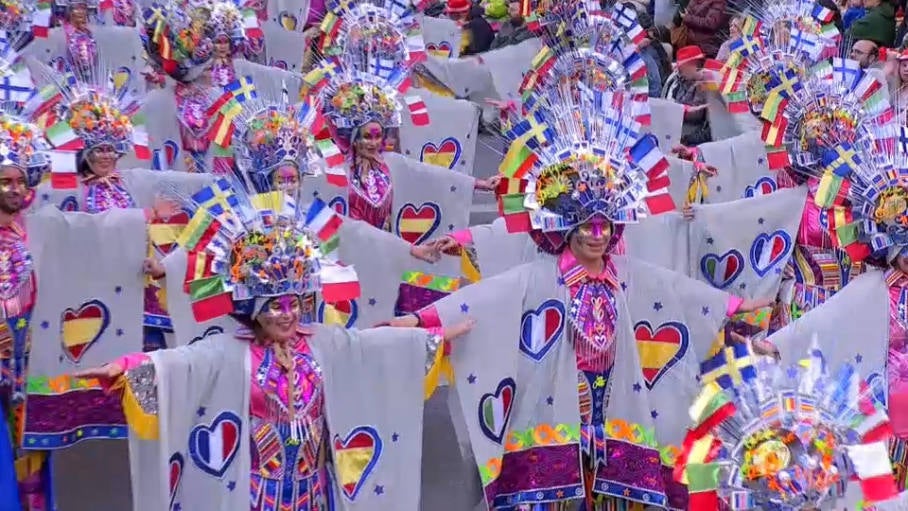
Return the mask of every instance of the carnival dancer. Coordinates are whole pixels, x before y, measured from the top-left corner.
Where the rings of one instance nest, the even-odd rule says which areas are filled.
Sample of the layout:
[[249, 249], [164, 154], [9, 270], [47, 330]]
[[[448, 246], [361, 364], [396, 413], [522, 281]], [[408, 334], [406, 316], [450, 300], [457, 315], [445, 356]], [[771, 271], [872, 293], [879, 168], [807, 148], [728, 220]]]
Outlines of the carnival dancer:
[[[392, 300], [375, 298], [393, 294], [403, 273], [414, 268], [417, 260], [435, 264], [441, 256], [432, 246], [411, 244], [398, 237], [358, 220], [342, 218], [323, 201], [303, 194], [303, 182], [326, 172], [326, 155], [338, 152], [326, 140], [316, 144], [315, 135], [325, 124], [318, 109], [308, 101], [290, 102], [287, 89], [276, 98], [263, 93], [243, 103], [240, 111], [234, 119], [228, 136], [218, 142], [232, 148], [236, 156], [236, 168], [242, 184], [249, 193], [283, 192], [300, 204], [310, 206], [310, 214], [322, 218], [327, 230], [336, 229], [339, 234], [338, 254], [343, 263], [357, 267], [363, 291], [374, 302], [357, 313], [361, 324], [372, 325], [393, 315]], [[208, 329], [208, 323], [181, 325], [181, 318], [173, 317], [178, 345], [196, 337]], [[335, 305], [321, 303], [317, 317], [320, 322], [332, 322], [330, 311]], [[166, 265], [181, 276], [186, 261], [171, 258]], [[178, 293], [168, 293], [171, 308], [181, 307], [174, 299]]]
[[[908, 212], [908, 189], [904, 186], [908, 175], [908, 158], [900, 141], [880, 147], [874, 144], [862, 150], [849, 162], [831, 162], [823, 167], [820, 182], [831, 186], [820, 186], [816, 202], [825, 208], [824, 216], [829, 219], [828, 229], [836, 244], [848, 253], [866, 254], [868, 247], [875, 252], [865, 261], [881, 267], [882, 271], [870, 271], [858, 277], [828, 300], [769, 338], [778, 349], [784, 361], [791, 361], [804, 346], [803, 336], [818, 335], [824, 350], [834, 363], [854, 360], [862, 376], [869, 381], [877, 380], [884, 391], [881, 400], [887, 402], [897, 441], [893, 442], [892, 451], [899, 488], [905, 490], [908, 476], [908, 456], [904, 445], [908, 436], [908, 416], [905, 412], [908, 393], [908, 317], [905, 312], [908, 301], [908, 257], [906, 251], [908, 236], [904, 221]], [[899, 141], [908, 140], [908, 129], [901, 126], [897, 137]]]
[[[838, 368], [829, 365], [814, 336], [813, 345], [806, 352], [806, 359], [787, 367], [770, 360], [759, 361], [746, 344], [736, 345], [704, 363], [703, 388], [690, 410], [692, 423], [685, 440], [685, 447], [675, 468], [675, 476], [689, 485], [690, 493], [689, 510], [694, 511], [709, 509], [748, 509], [811, 510], [835, 508], [850, 509], [904, 509], [907, 494], [900, 494], [895, 482], [887, 441], [892, 435], [892, 427], [881, 402], [877, 402], [875, 389], [861, 381], [858, 361], [843, 362]], [[858, 506], [838, 490], [854, 479], [864, 499]]]
[[0, 435], [1, 452], [10, 453], [10, 458], [0, 458], [0, 472], [10, 475], [13, 485], [5, 486], [1, 483], [0, 508], [27, 511], [49, 511], [54, 508], [46, 452], [23, 450], [22, 433], [24, 424], [28, 360], [30, 348], [29, 319], [35, 296], [35, 283], [22, 213], [27, 207], [37, 185], [50, 164], [45, 152], [49, 147], [40, 129], [19, 117], [15, 106], [7, 104], [0, 118], [0, 236], [0, 311], [4, 319], [0, 334], [0, 414], [3, 426], [0, 431], [9, 433]]
[[[350, 509], [419, 509], [419, 478], [412, 475], [420, 465], [423, 386], [413, 384], [433, 369], [443, 350], [441, 342], [460, 336], [472, 327], [468, 319], [446, 330], [403, 329], [347, 330], [310, 324], [316, 292], [327, 301], [355, 298], [358, 293], [352, 270], [330, 262], [320, 250], [332, 246], [319, 226], [281, 192], [247, 196], [239, 183], [226, 186], [236, 191], [237, 206], [226, 211], [210, 211], [194, 203], [194, 217], [210, 228], [221, 226], [216, 235], [183, 246], [190, 253], [217, 259], [214, 272], [187, 273], [191, 288], [198, 279], [220, 283], [223, 296], [206, 307], [206, 315], [233, 313], [245, 326], [239, 332], [214, 336], [187, 347], [128, 356], [98, 369], [81, 372], [79, 376], [117, 380], [133, 430], [139, 437], [158, 439], [158, 448], [133, 451], [137, 470], [157, 472], [166, 479], [165, 459], [180, 466], [182, 477], [172, 490], [145, 477], [134, 477], [138, 509], [156, 510], [167, 507], [270, 510], [279, 508], [300, 511], [331, 508], [340, 497]], [[216, 459], [208, 457], [216, 433], [228, 456]]]
[[[478, 320], [473, 331], [451, 354], [460, 406], [479, 471], [487, 506], [497, 509], [602, 509], [634, 502], [673, 508], [683, 507], [684, 491], [665, 478], [681, 439], [682, 426], [674, 421], [683, 408], [678, 402], [678, 388], [660, 381], [664, 373], [698, 363], [729, 314], [763, 305], [743, 300], [673, 272], [613, 254], [627, 223], [674, 208], [664, 175], [668, 166], [651, 136], [637, 137], [640, 128], [629, 106], [605, 91], [586, 95], [567, 94], [536, 99], [549, 105], [536, 111], [545, 129], [537, 138], [526, 138], [526, 167], [511, 177], [516, 190], [504, 210], [510, 230], [525, 230], [551, 257], [528, 263], [454, 293], [414, 315], [395, 319], [395, 326], [454, 324], [467, 312]], [[651, 342], [667, 333], [686, 347], [666, 358]], [[513, 124], [518, 131], [531, 127], [529, 119]]]
[[[163, 73], [176, 81], [172, 91], [166, 91], [174, 97], [182, 149], [186, 154], [184, 161], [187, 171], [206, 172], [210, 168], [207, 159], [211, 140], [208, 110], [220, 90], [238, 79], [233, 56], [241, 55], [250, 38], [247, 34], [258, 28], [245, 29], [244, 20], [255, 14], [240, 9], [235, 1], [228, 0], [220, 1], [194, 0], [190, 1], [172, 0], [167, 3], [154, 3], [143, 11], [144, 20], [142, 38], [154, 73]], [[215, 172], [222, 174], [230, 171], [233, 163], [229, 152], [213, 154], [212, 164]], [[170, 125], [169, 109], [162, 108], [154, 116], [164, 116], [160, 122]], [[162, 77], [154, 81], [164, 85]]]
[[[327, 58], [305, 77], [302, 94], [318, 95], [332, 138], [346, 157], [347, 173], [337, 167], [329, 176], [336, 183], [348, 184], [348, 215], [385, 230], [392, 230], [392, 190], [407, 187], [405, 169], [390, 168], [382, 154], [388, 131], [401, 125], [399, 101], [403, 99], [407, 104], [414, 125], [421, 126], [430, 123], [424, 103], [417, 96], [400, 97], [409, 89], [411, 68], [425, 58], [425, 49], [415, 11], [396, 2], [355, 4], [330, 1], [321, 44]], [[472, 188], [492, 191], [499, 180], [475, 179]], [[457, 179], [454, 173], [438, 172], [435, 180]], [[432, 199], [421, 195], [420, 199]]]

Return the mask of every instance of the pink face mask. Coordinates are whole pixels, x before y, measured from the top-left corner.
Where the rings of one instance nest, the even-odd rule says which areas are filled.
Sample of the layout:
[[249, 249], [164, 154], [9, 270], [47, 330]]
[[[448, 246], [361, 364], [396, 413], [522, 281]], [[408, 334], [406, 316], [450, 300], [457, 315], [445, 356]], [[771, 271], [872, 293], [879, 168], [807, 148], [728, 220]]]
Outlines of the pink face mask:
[[298, 313], [300, 310], [300, 301], [296, 296], [290, 295], [286, 295], [277, 297], [269, 301], [262, 314], [266, 316], [276, 317], [281, 315]]
[[605, 220], [597, 217], [591, 219], [586, 223], [578, 227], [578, 234], [583, 237], [596, 238], [602, 238], [611, 234], [611, 224]]

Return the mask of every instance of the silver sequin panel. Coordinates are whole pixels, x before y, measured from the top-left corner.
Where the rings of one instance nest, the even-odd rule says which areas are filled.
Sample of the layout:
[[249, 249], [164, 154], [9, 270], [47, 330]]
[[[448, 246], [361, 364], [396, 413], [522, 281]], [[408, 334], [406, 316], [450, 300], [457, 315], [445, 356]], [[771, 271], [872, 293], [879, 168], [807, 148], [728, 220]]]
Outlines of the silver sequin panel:
[[148, 414], [157, 415], [158, 411], [158, 400], [155, 367], [152, 362], [146, 362], [126, 372], [125, 376], [132, 391], [144, 413]]

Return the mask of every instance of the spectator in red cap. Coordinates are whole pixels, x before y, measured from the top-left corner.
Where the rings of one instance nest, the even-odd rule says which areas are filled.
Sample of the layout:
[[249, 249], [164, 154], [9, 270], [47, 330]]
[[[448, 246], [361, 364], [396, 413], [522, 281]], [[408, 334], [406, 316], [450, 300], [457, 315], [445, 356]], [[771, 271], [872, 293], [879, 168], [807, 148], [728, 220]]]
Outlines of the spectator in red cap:
[[666, 82], [663, 91], [663, 97], [670, 99], [685, 106], [684, 122], [681, 140], [681, 144], [687, 146], [694, 146], [711, 141], [711, 133], [708, 117], [706, 96], [703, 90], [703, 84], [701, 71], [706, 57], [701, 49], [693, 44], [678, 49], [676, 53], [676, 70]]
[[728, 7], [726, 0], [691, 0], [681, 15], [682, 22], [687, 31], [686, 38], [688, 44], [697, 45], [708, 57], [715, 57], [722, 42], [723, 36], [727, 31], [729, 16], [727, 11]]
[[477, 5], [473, 5], [469, 0], [447, 0], [447, 5], [445, 11], [449, 18], [462, 24], [464, 38], [461, 56], [475, 55], [489, 50], [495, 38], [495, 34], [490, 24], [485, 20], [483, 8]]

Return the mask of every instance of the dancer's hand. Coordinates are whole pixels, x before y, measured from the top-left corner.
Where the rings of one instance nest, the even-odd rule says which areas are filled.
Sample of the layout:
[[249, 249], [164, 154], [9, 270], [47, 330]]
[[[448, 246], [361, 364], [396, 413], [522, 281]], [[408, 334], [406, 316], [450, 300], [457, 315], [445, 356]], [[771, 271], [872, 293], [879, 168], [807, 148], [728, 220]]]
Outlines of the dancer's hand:
[[112, 380], [118, 377], [124, 373], [124, 370], [122, 366], [116, 363], [108, 363], [103, 366], [77, 371], [72, 376], [76, 378], [89, 379]]
[[476, 323], [476, 321], [472, 318], [461, 322], [451, 327], [444, 328], [444, 341], [450, 341], [464, 335], [473, 329]]
[[772, 306], [775, 302], [775, 298], [765, 298], [749, 299], [744, 299], [739, 308], [738, 307], [738, 312], [750, 312], [764, 308]]
[[167, 220], [181, 211], [180, 205], [174, 200], [164, 197], [155, 197], [153, 208], [152, 206], [153, 219]]
[[452, 237], [446, 236], [429, 242], [439, 253], [454, 254], [458, 254], [462, 248], [459, 242]]
[[157, 260], [153, 258], [146, 258], [143, 264], [143, 272], [147, 275], [156, 280], [161, 278], [166, 275], [166, 270], [162, 264]]
[[478, 190], [487, 191], [495, 191], [497, 188], [501, 180], [501, 175], [497, 175], [491, 177], [487, 179], [480, 179], [478, 178], [475, 180], [474, 189]]
[[713, 177], [718, 174], [718, 170], [715, 166], [711, 165], [701, 162], [695, 162], [694, 167], [697, 173], [706, 175], [708, 177]]
[[695, 155], [695, 149], [693, 149], [683, 145], [676, 145], [671, 149], [671, 153], [675, 155], [679, 158], [685, 160], [692, 161]]
[[685, 220], [690, 221], [694, 220], [695, 216], [695, 211], [692, 205], [688, 203], [683, 206], [682, 211], [682, 216]]
[[441, 255], [436, 246], [431, 243], [424, 245], [413, 245], [410, 249], [410, 255], [416, 259], [434, 264], [440, 259]]

